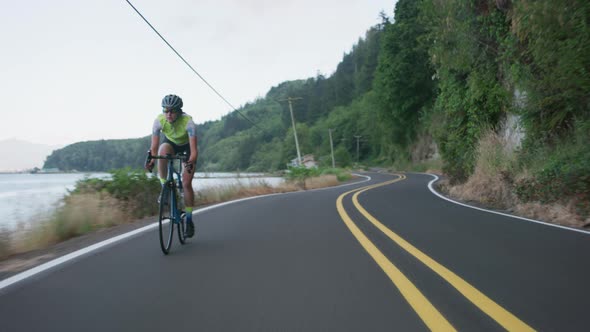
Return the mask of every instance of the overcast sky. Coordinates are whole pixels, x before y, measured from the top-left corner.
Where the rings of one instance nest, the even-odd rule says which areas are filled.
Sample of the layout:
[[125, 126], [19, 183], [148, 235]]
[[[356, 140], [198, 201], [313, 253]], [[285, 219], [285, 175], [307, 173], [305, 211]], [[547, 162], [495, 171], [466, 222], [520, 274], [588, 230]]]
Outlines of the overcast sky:
[[[200, 80], [159, 38], [124, 0], [89, 0], [15, 1], [1, 0], [0, 29], [2, 48], [0, 55], [0, 93], [3, 118], [0, 140], [15, 138], [37, 143], [63, 145], [86, 140], [132, 138], [149, 135], [154, 117], [161, 111], [160, 103], [163, 96], [174, 92], [184, 99], [184, 111], [193, 116], [197, 123], [218, 119], [232, 110]], [[263, 95], [272, 87], [284, 81], [312, 77], [320, 72], [328, 77], [343, 57], [369, 28], [380, 22], [379, 13], [383, 11], [392, 17], [395, 0], [134, 0], [131, 1], [188, 62], [236, 108]]]

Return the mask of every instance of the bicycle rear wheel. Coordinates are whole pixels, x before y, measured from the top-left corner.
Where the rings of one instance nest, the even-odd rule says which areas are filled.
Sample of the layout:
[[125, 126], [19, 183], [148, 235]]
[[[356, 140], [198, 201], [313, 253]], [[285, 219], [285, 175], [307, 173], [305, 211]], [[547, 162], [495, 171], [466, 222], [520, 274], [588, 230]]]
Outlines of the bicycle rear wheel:
[[168, 254], [171, 248], [174, 228], [173, 215], [173, 208], [172, 204], [174, 201], [174, 191], [170, 190], [169, 186], [167, 184], [163, 186], [162, 191], [160, 196], [159, 217], [159, 235], [161, 248], [164, 254]]

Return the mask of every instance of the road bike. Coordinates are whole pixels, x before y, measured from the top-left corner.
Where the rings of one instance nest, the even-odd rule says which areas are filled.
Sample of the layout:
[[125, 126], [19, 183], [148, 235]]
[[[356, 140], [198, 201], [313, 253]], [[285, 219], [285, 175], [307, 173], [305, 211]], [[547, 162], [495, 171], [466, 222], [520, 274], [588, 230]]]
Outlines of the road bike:
[[[146, 167], [152, 159], [163, 159], [167, 160], [167, 177], [158, 199], [159, 207], [159, 233], [160, 245], [163, 253], [167, 255], [170, 251], [175, 227], [177, 230], [178, 236], [180, 244], [185, 244], [186, 240], [186, 215], [183, 210], [184, 206], [183, 188], [180, 170], [180, 163], [185, 162], [188, 157], [186, 154], [178, 154], [174, 155], [168, 154], [164, 156], [157, 155], [153, 155], [148, 150], [146, 161]], [[175, 165], [177, 160], [178, 166]]]

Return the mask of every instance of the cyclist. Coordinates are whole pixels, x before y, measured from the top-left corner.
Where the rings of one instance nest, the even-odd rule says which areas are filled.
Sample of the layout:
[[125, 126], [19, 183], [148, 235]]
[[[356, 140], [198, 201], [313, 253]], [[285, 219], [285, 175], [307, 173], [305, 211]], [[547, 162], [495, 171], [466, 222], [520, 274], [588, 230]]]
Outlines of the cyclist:
[[[152, 155], [162, 155], [186, 152], [188, 157], [182, 168], [182, 177], [187, 226], [186, 235], [188, 238], [194, 236], [194, 224], [192, 218], [192, 214], [194, 202], [194, 194], [192, 183], [198, 153], [196, 131], [196, 127], [193, 121], [192, 117], [182, 111], [183, 101], [179, 96], [171, 94], [164, 97], [162, 101], [163, 113], [158, 115], [153, 124], [151, 143], [150, 151]], [[161, 183], [164, 184], [167, 177], [167, 169], [166, 160], [160, 159], [158, 162], [158, 172]], [[155, 160], [151, 160], [147, 167], [152, 170]], [[160, 133], [163, 133], [163, 140], [160, 145]]]

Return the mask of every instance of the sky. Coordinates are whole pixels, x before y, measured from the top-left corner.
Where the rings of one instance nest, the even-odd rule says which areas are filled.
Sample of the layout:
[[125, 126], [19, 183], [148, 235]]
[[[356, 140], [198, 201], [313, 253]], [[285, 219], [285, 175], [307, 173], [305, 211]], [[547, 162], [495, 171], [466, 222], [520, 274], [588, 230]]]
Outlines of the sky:
[[[35, 143], [64, 146], [75, 142], [104, 139], [139, 138], [150, 134], [153, 121], [161, 109], [161, 100], [164, 95], [177, 94], [183, 98], [185, 112], [193, 116], [196, 123], [219, 119], [233, 110], [196, 76], [168, 47], [133, 10], [125, 0], [89, 0], [16, 1], [0, 0], [0, 38], [2, 45], [0, 56], [0, 97], [4, 122], [0, 140], [17, 139]], [[343, 57], [370, 27], [380, 23], [380, 11], [393, 17], [394, 0], [132, 0], [130, 1], [194, 68], [236, 108], [265, 95], [269, 89], [285, 81], [332, 74]]]

